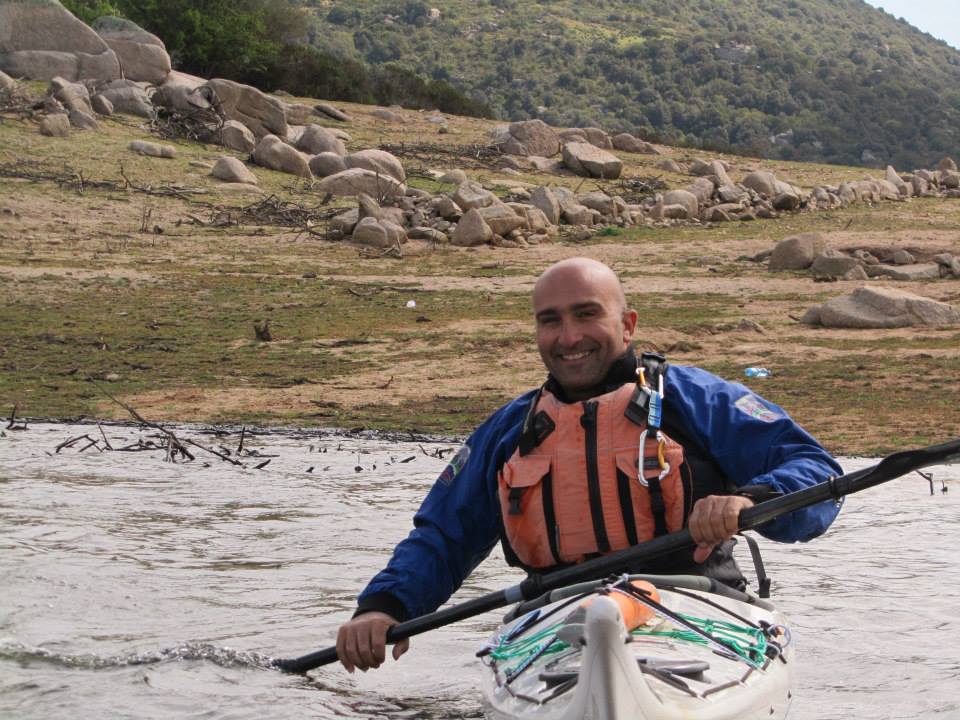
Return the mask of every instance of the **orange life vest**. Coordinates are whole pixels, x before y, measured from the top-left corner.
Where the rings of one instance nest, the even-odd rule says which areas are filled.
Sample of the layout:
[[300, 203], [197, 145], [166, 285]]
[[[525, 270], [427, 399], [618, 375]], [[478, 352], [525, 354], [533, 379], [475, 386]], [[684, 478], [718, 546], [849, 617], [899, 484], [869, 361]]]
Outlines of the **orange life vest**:
[[[613, 391], [582, 402], [564, 403], [544, 388], [527, 417], [520, 445], [498, 474], [498, 489], [505, 539], [518, 560], [528, 568], [542, 568], [579, 562], [590, 557], [626, 548], [682, 527], [688, 512], [681, 474], [684, 458], [683, 448], [656, 428], [648, 429], [647, 414], [637, 412], [639, 385], [628, 383]], [[639, 468], [641, 440], [644, 448], [641, 472]]]

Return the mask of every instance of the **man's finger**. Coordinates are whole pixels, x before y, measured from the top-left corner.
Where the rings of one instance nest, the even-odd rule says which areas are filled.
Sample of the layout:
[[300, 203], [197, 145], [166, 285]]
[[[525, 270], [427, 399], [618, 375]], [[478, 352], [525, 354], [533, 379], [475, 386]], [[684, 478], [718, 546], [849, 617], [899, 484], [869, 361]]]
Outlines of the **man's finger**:
[[408, 651], [410, 643], [409, 638], [402, 640], [394, 645], [392, 652], [393, 660], [398, 660], [402, 655]]
[[353, 673], [355, 670], [355, 664], [347, 650], [347, 637], [349, 633], [347, 626], [342, 626], [338, 632], [336, 645], [338, 658], [340, 659], [341, 663], [348, 673]]

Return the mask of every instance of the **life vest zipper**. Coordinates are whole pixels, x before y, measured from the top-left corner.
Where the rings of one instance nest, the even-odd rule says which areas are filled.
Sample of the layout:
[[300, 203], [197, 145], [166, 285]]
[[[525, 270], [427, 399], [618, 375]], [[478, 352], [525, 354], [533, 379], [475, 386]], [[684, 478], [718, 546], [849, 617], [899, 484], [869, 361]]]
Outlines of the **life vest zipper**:
[[597, 402], [585, 401], [583, 405], [584, 412], [580, 419], [581, 425], [585, 431], [585, 454], [590, 508], [598, 552], [607, 553], [611, 549], [604, 521], [598, 462], [598, 437], [597, 418], [599, 405]]

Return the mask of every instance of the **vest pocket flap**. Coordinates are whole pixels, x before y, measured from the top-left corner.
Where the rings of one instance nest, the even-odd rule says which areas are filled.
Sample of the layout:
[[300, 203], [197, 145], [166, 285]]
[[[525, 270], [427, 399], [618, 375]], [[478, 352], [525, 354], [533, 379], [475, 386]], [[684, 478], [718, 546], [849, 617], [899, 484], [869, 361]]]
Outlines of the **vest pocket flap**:
[[616, 453], [615, 460], [617, 469], [629, 478], [634, 480], [638, 479], [638, 467], [637, 469], [638, 454], [638, 450], [627, 450]]
[[503, 476], [505, 484], [509, 487], [514, 488], [531, 487], [541, 482], [550, 472], [552, 458], [548, 455], [529, 455], [525, 457], [514, 456], [503, 468]]

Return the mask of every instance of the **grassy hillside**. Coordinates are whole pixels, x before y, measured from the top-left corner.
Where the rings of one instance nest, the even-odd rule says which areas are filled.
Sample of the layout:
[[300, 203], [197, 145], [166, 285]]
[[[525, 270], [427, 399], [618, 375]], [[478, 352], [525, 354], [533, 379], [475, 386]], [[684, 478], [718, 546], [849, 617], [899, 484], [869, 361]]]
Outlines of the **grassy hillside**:
[[[925, 167], [960, 147], [960, 52], [860, 0], [603, 0], [595, 3], [570, 0], [370, 0], [316, 0], [304, 3], [317, 20], [309, 38], [319, 47], [376, 65], [395, 62], [433, 79], [448, 80], [507, 119], [539, 117], [556, 126], [594, 126], [638, 132], [651, 140], [779, 158], [871, 165], [893, 164], [902, 168]], [[430, 18], [430, 7], [440, 10], [440, 18]]]

